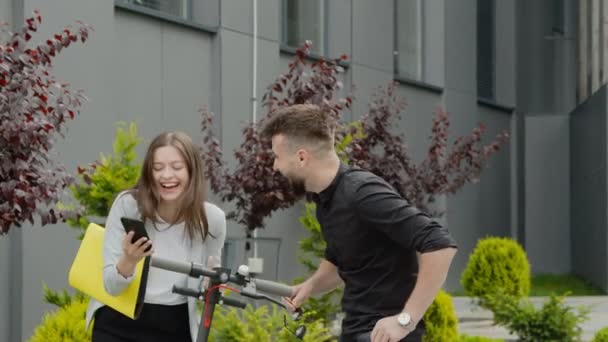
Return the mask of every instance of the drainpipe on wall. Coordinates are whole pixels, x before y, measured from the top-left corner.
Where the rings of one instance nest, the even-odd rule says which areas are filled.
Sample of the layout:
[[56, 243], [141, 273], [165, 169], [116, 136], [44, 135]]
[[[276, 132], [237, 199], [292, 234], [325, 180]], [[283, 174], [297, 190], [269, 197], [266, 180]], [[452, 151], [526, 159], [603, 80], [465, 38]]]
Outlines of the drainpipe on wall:
[[[253, 124], [256, 124], [257, 120], [257, 35], [258, 37], [257, 28], [257, 0], [253, 0], [253, 35], [252, 68], [252, 95], [251, 99], [252, 109], [252, 115], [251, 119]], [[256, 228], [253, 232], [253, 258], [249, 258], [248, 262], [249, 268], [249, 272], [259, 274], [263, 272], [263, 259], [258, 257], [258, 243], [257, 239], [258, 235], [258, 229]]]

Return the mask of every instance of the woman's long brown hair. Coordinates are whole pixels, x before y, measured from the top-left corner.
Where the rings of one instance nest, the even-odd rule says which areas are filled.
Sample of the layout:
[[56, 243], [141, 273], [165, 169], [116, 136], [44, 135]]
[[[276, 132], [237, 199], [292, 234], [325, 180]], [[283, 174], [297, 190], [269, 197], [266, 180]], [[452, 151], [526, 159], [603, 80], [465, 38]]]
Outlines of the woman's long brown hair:
[[154, 223], [158, 222], [157, 210], [161, 199], [153, 175], [154, 154], [158, 148], [166, 146], [173, 146], [180, 152], [185, 162], [189, 175], [189, 182], [179, 199], [178, 214], [174, 223], [184, 221], [191, 242], [198, 235], [204, 241], [209, 233], [208, 222], [204, 204], [206, 200], [206, 187], [203, 172], [203, 161], [191, 139], [187, 134], [178, 131], [161, 133], [149, 145], [143, 164], [140, 177], [134, 189], [133, 194], [137, 202], [139, 210], [144, 220], [150, 220]]

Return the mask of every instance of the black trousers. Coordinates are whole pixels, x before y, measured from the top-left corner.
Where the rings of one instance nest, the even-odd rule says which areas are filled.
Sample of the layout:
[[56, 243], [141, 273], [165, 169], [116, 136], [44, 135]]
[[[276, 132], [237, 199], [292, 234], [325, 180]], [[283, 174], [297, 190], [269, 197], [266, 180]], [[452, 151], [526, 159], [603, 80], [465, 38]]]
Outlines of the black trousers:
[[[339, 342], [371, 342], [371, 332], [367, 332], [365, 333], [361, 333], [354, 336], [340, 336]], [[423, 332], [419, 330], [415, 330], [403, 339], [402, 338], [401, 342], [422, 342]]]
[[99, 309], [95, 314], [95, 320], [92, 335], [92, 342], [137, 342], [141, 341], [154, 342], [163, 342], [167, 341], [184, 342], [192, 342], [190, 331], [188, 311], [188, 304], [183, 304], [174, 306], [151, 304], [145, 303], [140, 316], [135, 320], [129, 318], [109, 307], [105, 306]]

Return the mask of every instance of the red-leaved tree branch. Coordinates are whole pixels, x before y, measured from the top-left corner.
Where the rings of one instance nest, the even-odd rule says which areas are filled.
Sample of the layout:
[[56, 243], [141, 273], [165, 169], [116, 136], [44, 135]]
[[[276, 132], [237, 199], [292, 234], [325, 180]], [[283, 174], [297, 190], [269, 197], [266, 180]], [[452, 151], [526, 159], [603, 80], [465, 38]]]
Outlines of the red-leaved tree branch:
[[263, 98], [263, 106], [266, 110], [260, 122], [247, 124], [242, 130], [243, 142], [234, 152], [236, 167], [231, 170], [227, 168], [220, 145], [213, 131], [213, 114], [206, 110], [202, 109], [203, 155], [206, 162], [206, 175], [210, 182], [212, 191], [219, 195], [222, 201], [235, 201], [235, 210], [228, 213], [227, 217], [245, 226], [248, 232], [254, 229], [264, 227], [264, 219], [270, 216], [274, 211], [291, 207], [297, 200], [285, 178], [273, 170], [273, 157], [270, 141], [261, 137], [259, 131], [264, 119], [270, 117], [277, 108], [290, 105], [308, 103], [316, 104], [330, 111], [338, 118], [343, 109], [350, 107], [353, 98], [349, 95], [343, 98], [337, 97], [342, 85], [338, 75], [344, 71], [339, 62], [345, 60], [346, 55], [336, 60], [321, 59], [308, 64], [307, 57], [310, 52], [311, 42], [306, 42], [303, 46], [297, 49], [295, 59], [290, 63], [288, 72], [280, 75], [269, 87]]
[[31, 46], [30, 41], [42, 21], [40, 13], [35, 11], [34, 16], [25, 20], [25, 24], [19, 32], [12, 33], [4, 25], [0, 30], [0, 42], [0, 233], [7, 233], [12, 226], [19, 226], [26, 221], [33, 223], [35, 213], [41, 218], [42, 225], [56, 222], [61, 217], [53, 208], [61, 193], [73, 180], [61, 165], [57, 165], [50, 156], [55, 142], [58, 136], [63, 137], [66, 122], [73, 119], [78, 112], [85, 97], [81, 91], [72, 91], [67, 84], [58, 81], [51, 72], [52, 61], [65, 48], [78, 41], [85, 42], [91, 28], [82, 22], [75, 28], [66, 28], [38, 45]]
[[478, 182], [481, 173], [490, 159], [510, 137], [507, 131], [500, 132], [488, 145], [482, 142], [485, 126], [481, 123], [468, 135], [457, 137], [451, 147], [448, 142], [450, 121], [447, 112], [441, 109], [437, 110], [434, 117], [429, 138], [430, 141], [425, 159], [417, 163], [410, 156], [405, 138], [393, 129], [406, 107], [406, 102], [396, 94], [396, 83], [391, 83], [372, 96], [369, 111], [361, 119], [363, 133], [362, 137], [354, 139], [350, 159], [352, 163], [381, 176], [411, 203], [433, 215], [441, 215], [428, 206], [435, 201], [438, 195], [454, 194], [466, 184]]
[[371, 171], [384, 178], [401, 194], [412, 203], [424, 210], [430, 211], [429, 206], [438, 195], [454, 193], [467, 183], [476, 182], [489, 159], [509, 139], [506, 132], [501, 133], [488, 146], [482, 143], [484, 128], [481, 124], [469, 135], [457, 138], [450, 148], [448, 141], [449, 117], [443, 110], [438, 110], [433, 120], [427, 157], [417, 164], [411, 157], [404, 137], [392, 128], [406, 108], [406, 102], [396, 94], [396, 84], [392, 83], [382, 88], [373, 96], [369, 106], [369, 112], [363, 115], [357, 126], [342, 122], [341, 113], [351, 107], [353, 96], [349, 94], [343, 98], [338, 95], [342, 86], [338, 76], [344, 71], [340, 64], [348, 58], [343, 56], [336, 60], [319, 59], [308, 65], [307, 60], [311, 46], [308, 42], [298, 49], [287, 73], [280, 75], [264, 95], [263, 102], [266, 112], [259, 123], [249, 123], [242, 130], [243, 142], [234, 152], [236, 166], [232, 169], [227, 168], [219, 141], [213, 131], [213, 114], [206, 110], [202, 110], [203, 154], [206, 164], [206, 175], [210, 181], [212, 191], [222, 200], [235, 203], [235, 210], [227, 214], [229, 218], [246, 227], [248, 232], [264, 226], [264, 220], [277, 210], [291, 207], [297, 200], [284, 177], [274, 171], [270, 142], [261, 138], [258, 133], [258, 128], [278, 108], [294, 104], [311, 103], [319, 105], [332, 113], [338, 121], [336, 142], [340, 142], [347, 134], [353, 139], [343, 151], [350, 163]]

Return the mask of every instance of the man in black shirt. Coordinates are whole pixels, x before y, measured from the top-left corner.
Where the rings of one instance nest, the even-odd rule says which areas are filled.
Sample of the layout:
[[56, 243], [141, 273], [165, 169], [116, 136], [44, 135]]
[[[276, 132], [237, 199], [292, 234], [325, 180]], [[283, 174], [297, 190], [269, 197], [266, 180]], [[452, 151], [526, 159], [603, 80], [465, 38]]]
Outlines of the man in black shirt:
[[314, 105], [295, 105], [278, 110], [270, 117], [264, 127], [262, 134], [272, 139], [274, 167], [290, 180], [297, 194], [310, 193], [317, 206], [316, 214], [327, 244], [325, 256], [315, 274], [304, 282], [294, 287], [291, 302], [295, 308], [302, 304], [308, 297], [331, 290], [344, 283], [342, 306], [345, 313], [340, 341], [370, 341], [374, 342], [421, 341], [424, 330], [423, 316], [445, 280], [456, 249], [456, 243], [445, 229], [406, 201], [384, 180], [369, 172], [342, 164], [335, 151], [333, 134], [335, 125], [332, 117]]

